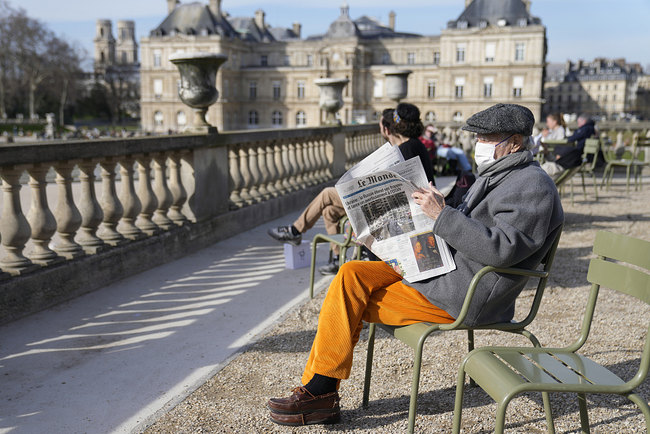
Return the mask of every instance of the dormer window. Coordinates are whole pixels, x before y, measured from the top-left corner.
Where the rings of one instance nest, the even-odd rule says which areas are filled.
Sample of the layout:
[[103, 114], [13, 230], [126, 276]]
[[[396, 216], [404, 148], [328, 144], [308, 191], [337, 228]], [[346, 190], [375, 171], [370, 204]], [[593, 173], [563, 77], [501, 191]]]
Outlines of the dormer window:
[[508, 24], [507, 23], [506, 19], [502, 18], [497, 21], [497, 25], [500, 27], [504, 27]]
[[209, 32], [207, 28], [202, 28], [200, 31], [200, 35], [202, 36], [206, 36], [210, 33]]
[[519, 27], [526, 27], [528, 23], [528, 22], [527, 18], [520, 18], [517, 23]]
[[461, 20], [457, 22], [457, 28], [460, 29], [467, 29], [468, 25], [468, 22], [464, 20]]
[[488, 24], [487, 20], [480, 20], [479, 23], [479, 28], [482, 29], [486, 28]]

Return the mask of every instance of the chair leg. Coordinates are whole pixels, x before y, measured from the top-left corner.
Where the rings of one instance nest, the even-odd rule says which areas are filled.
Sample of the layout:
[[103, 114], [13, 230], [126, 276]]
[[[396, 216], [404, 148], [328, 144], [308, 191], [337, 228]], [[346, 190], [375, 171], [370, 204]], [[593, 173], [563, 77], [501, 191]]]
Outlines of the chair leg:
[[[467, 330], [468, 334], [468, 353], [472, 351], [475, 347], [474, 330], [469, 329], [471, 330]], [[469, 384], [470, 387], [476, 387], [476, 384], [474, 380], [470, 377]]]
[[610, 166], [611, 165], [607, 164], [603, 172], [603, 176], [602, 177], [600, 186], [601, 190], [605, 187], [607, 179], [608, 172], [610, 168]]
[[630, 178], [630, 171], [631, 167], [629, 164], [626, 168], [626, 194], [629, 194]]
[[315, 276], [316, 250], [318, 242], [315, 238], [312, 242], [311, 251], [312, 249], [311, 256], [310, 281], [310, 299], [313, 299], [314, 282]]
[[367, 408], [369, 403], [369, 391], [370, 387], [372, 370], [372, 366], [374, 351], [374, 346], [376, 327], [376, 323], [370, 323], [369, 326], [368, 344], [367, 351], [366, 368], [365, 373], [363, 395], [362, 403], [362, 407]]
[[495, 423], [495, 434], [503, 434], [505, 423], [505, 418], [508, 405], [511, 399], [510, 397], [506, 397], [502, 403], [498, 403], [497, 409], [497, 413]]
[[552, 413], [552, 406], [551, 408], [549, 393], [547, 392], [542, 392], [542, 397], [545, 414], [547, 425], [547, 430], [548, 434], [554, 434], [555, 430], [554, 425]]
[[460, 432], [462, 417], [462, 407], [465, 382], [465, 377], [464, 364], [459, 370], [457, 378], [456, 391], [454, 411], [453, 418], [453, 423], [452, 434], [459, 434]]
[[410, 402], [409, 409], [408, 428], [407, 433], [412, 434], [414, 431], [417, 407], [417, 402], [419, 387], [419, 383], [423, 348], [424, 344], [424, 339], [419, 344], [415, 352], [415, 356], [414, 363], [412, 381]]
[[580, 415], [582, 430], [583, 433], [587, 434], [590, 432], [587, 405], [586, 395], [579, 392], [578, 396], [578, 400], [580, 412]]
[[650, 433], [650, 408], [644, 398], [636, 394], [631, 394], [626, 397], [637, 405], [640, 409], [644, 416], [646, 424], [646, 431]]
[[583, 196], [585, 200], [587, 199], [586, 190], [585, 184], [584, 173], [581, 172], [580, 174], [581, 176], [581, 180], [583, 192]]
[[571, 204], [574, 205], [574, 189], [573, 178], [570, 179], [570, 180]]
[[598, 191], [596, 177], [594, 173], [592, 172], [591, 174], [593, 183], [596, 200], [597, 202], [598, 200]]
[[346, 262], [347, 256], [346, 257], [347, 251], [347, 247], [340, 247], [339, 256], [339, 267], [341, 266]]

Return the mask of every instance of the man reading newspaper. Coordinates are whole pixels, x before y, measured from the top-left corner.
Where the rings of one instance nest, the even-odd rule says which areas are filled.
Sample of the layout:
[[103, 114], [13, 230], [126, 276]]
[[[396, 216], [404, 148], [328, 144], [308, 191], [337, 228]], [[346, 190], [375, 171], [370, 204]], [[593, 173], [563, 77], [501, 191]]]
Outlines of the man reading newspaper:
[[[470, 117], [463, 128], [478, 135], [475, 155], [479, 176], [458, 208], [447, 207], [441, 193], [432, 186], [416, 190], [411, 195], [423, 212], [435, 221], [431, 232], [449, 244], [457, 269], [413, 284], [403, 280], [402, 275], [386, 263], [354, 261], [343, 265], [331, 284], [321, 309], [317, 331], [302, 379], [304, 386], [294, 388], [292, 396], [268, 400], [271, 420], [279, 424], [296, 425], [338, 422], [340, 415], [338, 388], [341, 379], [349, 378], [352, 363], [353, 347], [357, 343], [363, 321], [401, 326], [418, 322], [451, 323], [458, 314], [473, 275], [484, 266], [532, 268], [539, 264], [551, 245], [564, 220], [561, 204], [555, 185], [534, 160], [526, 146], [534, 124], [534, 116], [527, 108], [512, 104], [498, 104]], [[503, 277], [492, 273], [480, 280], [465, 322], [469, 325], [485, 324], [513, 319], [515, 301], [525, 284], [526, 278]], [[427, 240], [417, 240], [423, 249]]]

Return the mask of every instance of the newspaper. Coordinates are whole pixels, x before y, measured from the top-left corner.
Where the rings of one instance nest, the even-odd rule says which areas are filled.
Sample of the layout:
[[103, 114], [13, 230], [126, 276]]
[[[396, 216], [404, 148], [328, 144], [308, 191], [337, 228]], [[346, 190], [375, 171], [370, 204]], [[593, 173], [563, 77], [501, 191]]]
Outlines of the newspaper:
[[446, 243], [432, 232], [435, 221], [424, 213], [414, 201], [412, 194], [415, 190], [429, 184], [420, 159], [417, 156], [405, 162], [398, 148], [388, 143], [349, 170], [337, 183], [336, 187], [359, 242], [363, 244], [381, 259], [390, 265], [409, 282], [416, 282], [447, 273], [457, 268]]

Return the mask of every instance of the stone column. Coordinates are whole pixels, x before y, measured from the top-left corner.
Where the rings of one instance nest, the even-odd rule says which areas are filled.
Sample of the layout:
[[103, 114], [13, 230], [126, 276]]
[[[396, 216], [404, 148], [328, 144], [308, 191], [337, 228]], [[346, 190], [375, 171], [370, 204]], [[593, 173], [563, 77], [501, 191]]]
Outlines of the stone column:
[[189, 222], [182, 212], [183, 206], [187, 199], [187, 193], [183, 185], [181, 177], [181, 154], [176, 152], [169, 156], [170, 163], [169, 168], [170, 176], [169, 183], [169, 187], [172, 198], [171, 205], [169, 210], [168, 217], [177, 225], [181, 226]]
[[142, 208], [140, 201], [135, 191], [134, 184], [134, 159], [129, 157], [123, 157], [120, 161], [121, 188], [120, 199], [124, 212], [118, 230], [127, 238], [133, 240], [139, 239], [145, 236], [141, 230], [135, 224], [137, 218]]
[[123, 207], [117, 195], [115, 183], [116, 175], [116, 163], [113, 159], [107, 158], [100, 162], [102, 181], [102, 191], [101, 206], [103, 213], [103, 219], [98, 232], [99, 237], [108, 244], [113, 246], [121, 244], [126, 241], [122, 234], [117, 231], [118, 224], [123, 214]]
[[85, 255], [82, 247], [74, 240], [77, 230], [80, 228], [82, 219], [79, 211], [74, 202], [72, 192], [72, 171], [74, 167], [74, 163], [70, 162], [63, 162], [54, 164], [54, 168], [57, 174], [56, 178], [56, 182], [58, 186], [58, 203], [54, 213], [57, 223], [57, 231], [59, 240], [55, 245], [55, 251], [68, 259], [79, 257]]
[[96, 235], [98, 229], [104, 217], [102, 210], [96, 198], [95, 185], [95, 176], [94, 172], [97, 164], [95, 160], [84, 160], [77, 165], [80, 171], [80, 178], [81, 195], [79, 209], [82, 218], [80, 232], [78, 237], [78, 241], [86, 253], [94, 254], [106, 248], [106, 244]]
[[158, 202], [151, 186], [151, 157], [147, 154], [137, 156], [138, 178], [138, 190], [137, 194], [141, 204], [141, 208], [136, 221], [136, 226], [141, 229], [144, 233], [150, 236], [160, 233], [160, 229], [152, 220], [153, 215], [158, 206]]
[[54, 251], [50, 249], [49, 244], [57, 228], [56, 220], [49, 208], [47, 199], [46, 190], [47, 185], [46, 176], [49, 170], [49, 165], [42, 165], [38, 164], [28, 170], [30, 177], [29, 184], [32, 190], [32, 202], [27, 217], [31, 230], [31, 234], [33, 245], [33, 249], [29, 255], [30, 259], [35, 263], [41, 265], [47, 265], [63, 260]]
[[158, 206], [154, 213], [152, 220], [159, 227], [168, 230], [175, 226], [173, 221], [167, 215], [172, 203], [172, 195], [167, 183], [166, 169], [167, 155], [163, 153], [159, 153], [153, 156], [153, 162], [155, 177], [153, 189], [156, 197]]

